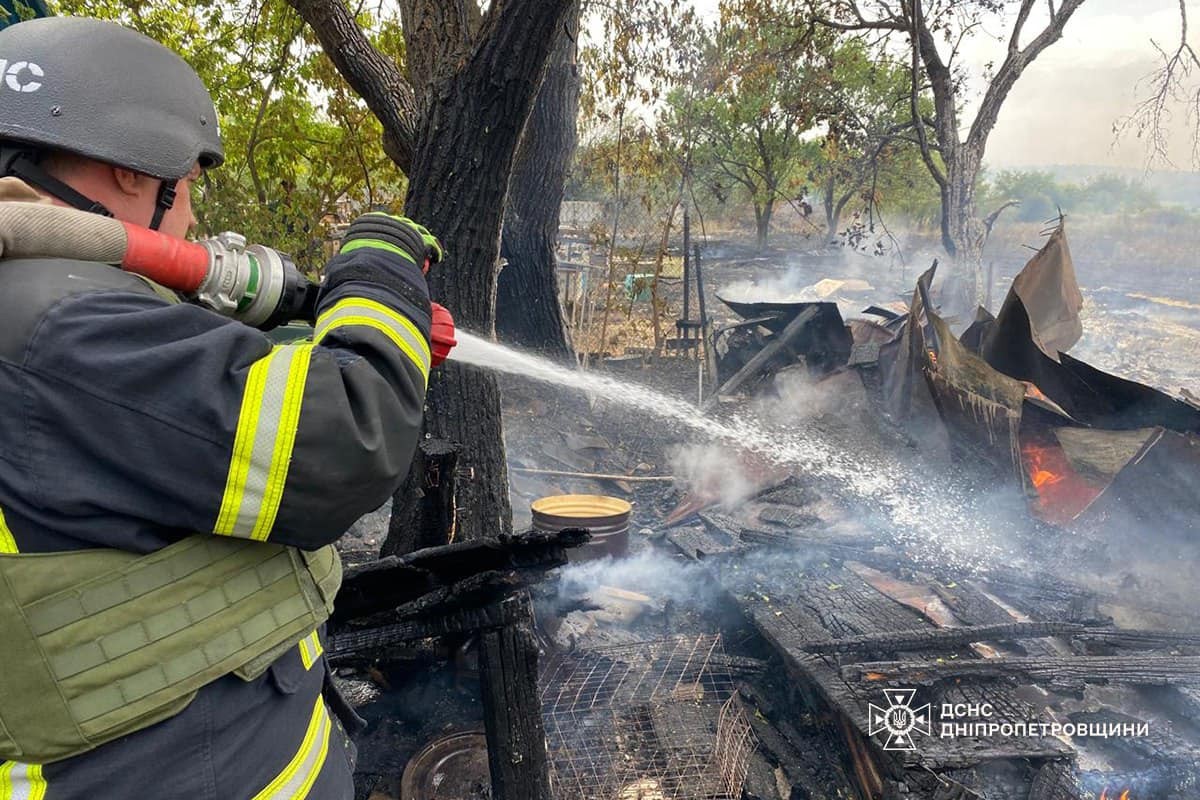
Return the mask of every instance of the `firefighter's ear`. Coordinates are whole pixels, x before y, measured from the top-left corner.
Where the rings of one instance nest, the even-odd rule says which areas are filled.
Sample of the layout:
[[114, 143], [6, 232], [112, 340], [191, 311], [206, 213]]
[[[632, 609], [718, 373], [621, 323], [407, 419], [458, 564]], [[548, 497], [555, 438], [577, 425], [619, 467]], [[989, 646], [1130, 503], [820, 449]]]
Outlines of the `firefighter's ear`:
[[131, 198], [139, 197], [147, 193], [153, 193], [157, 191], [158, 181], [152, 177], [122, 167], [110, 166], [114, 186], [123, 194]]

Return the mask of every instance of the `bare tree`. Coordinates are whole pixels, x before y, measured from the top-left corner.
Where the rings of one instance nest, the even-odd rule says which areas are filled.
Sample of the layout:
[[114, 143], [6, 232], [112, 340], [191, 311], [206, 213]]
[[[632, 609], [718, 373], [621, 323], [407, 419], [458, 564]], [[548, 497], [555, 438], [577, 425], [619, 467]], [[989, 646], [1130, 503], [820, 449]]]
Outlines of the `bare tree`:
[[[1061, 38], [1065, 26], [1085, 0], [1045, 0], [1045, 24], [1034, 33], [1026, 29], [1037, 0], [1020, 0], [1007, 40], [1006, 54], [990, 79], [978, 111], [962, 136], [963, 81], [954, 64], [963, 40], [980, 26], [985, 16], [1003, 11], [1008, 4], [1000, 0], [836, 0], [824, 3], [813, 0], [809, 7], [815, 23], [847, 33], [908, 37], [911, 72], [911, 115], [924, 162], [941, 193], [941, 231], [943, 247], [961, 266], [971, 268], [974, 298], [981, 299], [984, 291], [980, 258], [987, 231], [977, 212], [975, 192], [986, 146], [1004, 101], [1023, 72], [1043, 51]], [[920, 94], [927, 89], [933, 95], [934, 115], [929, 120], [920, 111]]]
[[[571, 9], [572, 0], [493, 0], [481, 15], [477, 0], [402, 0], [409, 73], [374, 47], [342, 0], [288, 0], [313, 30], [330, 59], [383, 125], [385, 150], [410, 178], [405, 213], [433, 228], [446, 245], [449, 259], [429, 274], [433, 297], [451, 309], [462, 328], [486, 335], [493, 331], [497, 268], [503, 208], [518, 144], [543, 77], [553, 44]], [[511, 519], [497, 382], [490, 372], [450, 362], [430, 377], [425, 425], [428, 436], [460, 444], [456, 531], [461, 539], [510, 532]], [[397, 503], [412, 503], [416, 493], [400, 491]], [[414, 510], [399, 507], [393, 512], [409, 516]]]
[[1132, 132], [1147, 143], [1149, 163], [1159, 162], [1170, 164], [1168, 127], [1175, 106], [1184, 107], [1188, 126], [1193, 130], [1192, 155], [1193, 166], [1200, 166], [1200, 82], [1194, 79], [1200, 72], [1200, 57], [1188, 41], [1189, 29], [1186, 0], [1178, 0], [1180, 19], [1180, 31], [1178, 43], [1171, 51], [1155, 42], [1151, 42], [1161, 59], [1161, 66], [1145, 77], [1140, 85], [1147, 88], [1147, 94], [1129, 116], [1119, 121], [1115, 127], [1117, 137]]

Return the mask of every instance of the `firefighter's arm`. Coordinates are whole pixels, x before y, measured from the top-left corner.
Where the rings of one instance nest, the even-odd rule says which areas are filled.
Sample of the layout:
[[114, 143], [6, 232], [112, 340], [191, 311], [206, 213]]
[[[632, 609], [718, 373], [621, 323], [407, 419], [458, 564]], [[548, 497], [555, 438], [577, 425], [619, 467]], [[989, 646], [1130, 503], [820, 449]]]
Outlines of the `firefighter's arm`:
[[49, 505], [68, 504], [84, 513], [90, 508], [106, 516], [132, 516], [171, 528], [282, 543], [311, 548], [335, 541], [358, 517], [384, 503], [406, 474], [420, 431], [430, 361], [428, 292], [419, 265], [385, 247], [350, 245], [329, 264], [313, 342], [275, 346], [259, 332], [189, 305], [169, 305], [157, 297], [125, 291], [89, 292], [67, 298], [48, 311], [26, 364], [37, 445], [29, 455], [31, 489]]
[[[337, 538], [356, 518], [386, 502], [405, 475], [421, 429], [423, 404], [432, 358], [430, 346], [431, 306], [423, 272], [427, 260], [441, 260], [441, 248], [427, 231], [407, 220], [371, 213], [351, 224], [338, 255], [328, 264], [311, 345], [280, 347], [250, 369], [221, 509], [213, 532], [311, 547]], [[271, 445], [259, 432], [255, 416], [268, 421], [278, 416], [282, 435]], [[279, 407], [252, 414], [260, 394]], [[272, 393], [272, 374], [287, 376]], [[296, 424], [295, 437], [288, 441], [292, 424]], [[314, 527], [318, 519], [329, 527]]]

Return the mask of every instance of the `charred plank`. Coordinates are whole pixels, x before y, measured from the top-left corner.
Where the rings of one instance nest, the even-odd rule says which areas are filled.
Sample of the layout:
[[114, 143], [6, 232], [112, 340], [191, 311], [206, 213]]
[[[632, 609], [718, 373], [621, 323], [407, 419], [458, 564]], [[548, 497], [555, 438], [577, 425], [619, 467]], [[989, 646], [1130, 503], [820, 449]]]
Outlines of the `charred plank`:
[[1002, 680], [1006, 679], [1044, 681], [1053, 686], [1074, 689], [1088, 683], [1127, 685], [1200, 687], [1200, 656], [1103, 656], [1087, 657], [974, 659], [937, 663], [893, 662], [866, 662], [842, 667], [842, 676], [851, 681], [883, 683], [893, 681], [911, 685], [928, 686], [954, 680]]
[[429, 606], [424, 607], [419, 614], [425, 619], [415, 619], [367, 628], [348, 628], [340, 630], [330, 636], [326, 649], [331, 661], [336, 664], [348, 654], [359, 655], [405, 643], [444, 636], [475, 632], [502, 627], [520, 621], [515, 615], [509, 612], [510, 607], [503, 604], [493, 604], [478, 608], [462, 608], [456, 611], [432, 612]]
[[910, 651], [939, 651], [952, 650], [974, 642], [989, 641], [1007, 641], [1082, 633], [1086, 629], [1079, 624], [1047, 622], [1011, 622], [1005, 624], [983, 625], [958, 628], [920, 629], [878, 633], [820, 642], [807, 643], [802, 647], [805, 651], [813, 653], [864, 653]]
[[540, 572], [565, 564], [567, 548], [579, 546], [591, 537], [584, 529], [568, 529], [557, 533], [531, 531], [523, 534], [462, 542], [417, 551], [404, 556], [388, 556], [373, 562], [346, 570], [332, 618], [337, 623], [390, 610], [421, 597], [437, 589], [485, 572], [513, 570]]
[[1076, 639], [1086, 643], [1103, 645], [1116, 648], [1147, 650], [1190, 648], [1200, 648], [1200, 634], [1150, 630], [1088, 629], [1076, 635]]
[[[984, 625], [1009, 624], [1016, 621], [1015, 617], [981, 590], [969, 583], [963, 582], [950, 585], [934, 583], [931, 587], [961, 621], [969, 625]], [[1019, 643], [1020, 650], [1030, 655], [1038, 655], [1052, 657], [1060, 654], [1046, 642], [1033, 639]]]

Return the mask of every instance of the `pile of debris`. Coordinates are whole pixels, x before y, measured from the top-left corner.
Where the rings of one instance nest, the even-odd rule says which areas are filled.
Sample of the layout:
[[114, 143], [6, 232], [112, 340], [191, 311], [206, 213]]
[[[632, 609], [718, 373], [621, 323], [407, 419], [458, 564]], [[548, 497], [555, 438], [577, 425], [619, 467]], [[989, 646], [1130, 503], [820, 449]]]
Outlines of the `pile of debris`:
[[1024, 488], [1034, 515], [1047, 522], [1087, 532], [1141, 528], [1192, 540], [1200, 528], [1200, 405], [1107, 373], [1067, 354], [1082, 335], [1079, 312], [1083, 303], [1062, 224], [1015, 279], [998, 316], [979, 308], [973, 323], [958, 337], [930, 299], [935, 266], [919, 278], [906, 314], [873, 305], [866, 313], [882, 321], [856, 319], [845, 325], [835, 303], [725, 303], [746, 321], [723, 329], [732, 340], [719, 364], [726, 382], [710, 402], [791, 364], [802, 363], [818, 380], [844, 381], [847, 369], [856, 372], [881, 416], [903, 430], [925, 450], [944, 450], [959, 462], [990, 471], [995, 479]]

